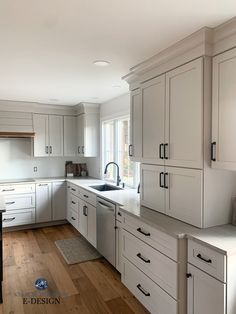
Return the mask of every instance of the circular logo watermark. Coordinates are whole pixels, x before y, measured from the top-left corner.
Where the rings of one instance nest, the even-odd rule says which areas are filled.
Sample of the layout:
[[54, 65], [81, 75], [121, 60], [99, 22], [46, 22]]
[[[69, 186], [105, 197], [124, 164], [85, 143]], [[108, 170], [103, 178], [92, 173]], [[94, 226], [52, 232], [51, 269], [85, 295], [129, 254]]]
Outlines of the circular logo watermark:
[[48, 288], [48, 283], [46, 279], [42, 278], [38, 278], [35, 282], [35, 287], [39, 290], [44, 290]]

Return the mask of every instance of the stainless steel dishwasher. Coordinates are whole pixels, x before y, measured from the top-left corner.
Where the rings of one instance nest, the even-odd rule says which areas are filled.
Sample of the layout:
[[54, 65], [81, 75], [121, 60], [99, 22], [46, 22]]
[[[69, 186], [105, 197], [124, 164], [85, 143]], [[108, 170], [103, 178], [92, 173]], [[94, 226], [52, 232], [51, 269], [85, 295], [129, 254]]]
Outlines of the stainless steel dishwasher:
[[115, 266], [116, 260], [115, 256], [116, 252], [115, 245], [115, 204], [109, 202], [103, 199], [98, 197], [97, 200], [97, 249], [101, 255], [102, 255], [114, 266]]

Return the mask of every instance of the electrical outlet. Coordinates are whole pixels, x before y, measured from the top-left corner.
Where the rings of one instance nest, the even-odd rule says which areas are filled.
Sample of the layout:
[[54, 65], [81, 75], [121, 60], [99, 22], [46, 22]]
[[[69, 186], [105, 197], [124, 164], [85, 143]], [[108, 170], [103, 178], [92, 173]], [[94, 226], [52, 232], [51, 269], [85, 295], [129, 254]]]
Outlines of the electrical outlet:
[[37, 172], [37, 170], [38, 170], [36, 166], [33, 168], [34, 173], [35, 172]]

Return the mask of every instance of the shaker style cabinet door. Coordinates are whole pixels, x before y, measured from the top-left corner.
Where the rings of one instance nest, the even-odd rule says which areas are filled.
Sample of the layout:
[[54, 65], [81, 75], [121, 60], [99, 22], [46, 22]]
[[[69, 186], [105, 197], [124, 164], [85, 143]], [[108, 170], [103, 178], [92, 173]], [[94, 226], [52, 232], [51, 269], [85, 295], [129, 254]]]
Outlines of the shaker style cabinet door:
[[236, 78], [236, 49], [232, 49], [213, 58], [213, 87], [212, 122], [212, 154], [211, 158], [213, 167], [232, 170], [236, 170], [236, 125], [235, 121], [236, 113], [236, 107], [235, 103], [236, 97], [236, 90], [235, 86]]
[[83, 157], [84, 155], [84, 124], [85, 114], [80, 114], [77, 118], [77, 152], [79, 156]]
[[142, 123], [142, 105], [140, 88], [136, 90], [131, 92], [130, 107], [130, 136], [129, 155], [132, 161], [140, 161], [142, 157], [142, 128], [143, 130]]
[[143, 83], [141, 88], [142, 92], [142, 105], [143, 125], [142, 148], [143, 146], [142, 158], [143, 162], [152, 163], [164, 164], [164, 133], [165, 111], [165, 74], [158, 77], [144, 83]]
[[164, 167], [162, 166], [150, 165], [142, 164], [141, 167], [141, 192], [140, 190], [141, 195], [140, 198], [141, 204], [159, 212], [164, 213], [165, 213], [165, 199], [164, 176]]
[[166, 74], [166, 107], [165, 130], [165, 142], [168, 144], [166, 148], [166, 154], [169, 158], [164, 161], [166, 165], [183, 167], [202, 168], [203, 164], [203, 82], [203, 59], [201, 58], [175, 69]]
[[34, 156], [37, 157], [42, 157], [49, 156], [49, 151], [48, 132], [48, 115], [34, 114], [33, 117], [33, 125], [35, 134], [34, 141]]
[[49, 150], [50, 156], [63, 156], [63, 116], [51, 115], [49, 115]]
[[51, 183], [38, 183], [40, 184], [36, 184], [36, 223], [43, 222], [47, 222], [52, 220], [52, 215], [51, 196]]
[[76, 156], [77, 154], [77, 134], [76, 117], [74, 116], [64, 116], [64, 156]]
[[96, 249], [97, 245], [97, 237], [96, 220], [96, 207], [93, 206], [87, 203], [86, 205], [88, 209], [87, 208], [88, 216], [88, 232], [87, 239]]
[[195, 267], [189, 264], [188, 265], [188, 270], [187, 277], [188, 275], [187, 284], [187, 314], [226, 314], [226, 284], [221, 282]]
[[79, 231], [87, 240], [88, 232], [88, 204], [85, 202], [79, 199]]
[[190, 169], [179, 168], [173, 167], [165, 167], [165, 185], [166, 191], [165, 195], [166, 205], [166, 214], [180, 220], [193, 225], [201, 228], [203, 221], [202, 217], [203, 215], [203, 197], [202, 170]]

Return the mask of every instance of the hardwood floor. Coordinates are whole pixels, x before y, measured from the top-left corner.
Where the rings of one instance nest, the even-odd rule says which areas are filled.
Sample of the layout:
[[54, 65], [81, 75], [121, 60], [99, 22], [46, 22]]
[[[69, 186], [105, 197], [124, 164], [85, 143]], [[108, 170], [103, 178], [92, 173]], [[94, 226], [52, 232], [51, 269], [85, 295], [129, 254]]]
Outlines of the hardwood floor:
[[[54, 313], [59, 314], [63, 313], [98, 314], [114, 313], [115, 314], [130, 314], [135, 313], [139, 314], [148, 313], [144, 308], [123, 285], [120, 280], [120, 275], [107, 261], [103, 259], [68, 266], [53, 242], [56, 240], [78, 236], [78, 232], [70, 225], [64, 225], [62, 226], [50, 227], [31, 230], [9, 232], [3, 234], [4, 266], [4, 272], [3, 293], [4, 303], [0, 307], [0, 312], [6, 314], [20, 313], [31, 314]], [[42, 277], [48, 280], [49, 288], [41, 292], [34, 287], [35, 280]], [[30, 304], [35, 302], [50, 302], [56, 304]], [[28, 301], [29, 304], [23, 304]]]

